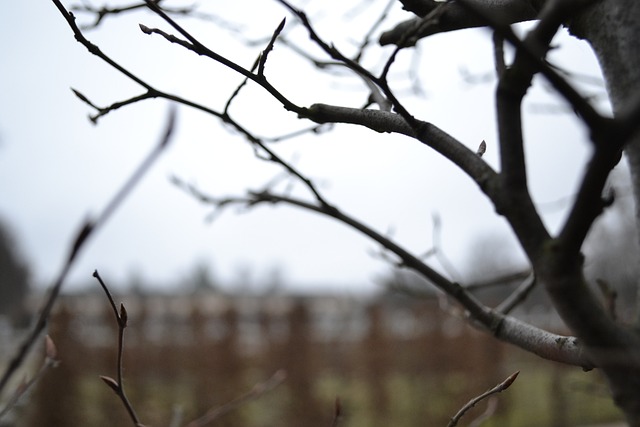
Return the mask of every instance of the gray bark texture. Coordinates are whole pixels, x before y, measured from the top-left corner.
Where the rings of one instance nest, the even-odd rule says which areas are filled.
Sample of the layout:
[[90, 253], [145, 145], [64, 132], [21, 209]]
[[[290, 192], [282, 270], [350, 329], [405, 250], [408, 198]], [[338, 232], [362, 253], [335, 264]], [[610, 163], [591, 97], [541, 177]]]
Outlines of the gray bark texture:
[[[640, 93], [640, 3], [636, 0], [603, 0], [596, 3], [574, 18], [570, 25], [570, 29], [573, 34], [588, 41], [596, 54], [605, 78], [615, 117], [625, 114], [629, 108], [637, 104]], [[640, 370], [638, 366], [638, 340], [637, 333], [629, 337], [629, 347], [625, 349], [628, 353], [625, 358], [632, 362], [626, 367], [602, 368], [610, 384], [614, 399], [625, 413], [630, 426], [640, 426]], [[630, 168], [635, 205], [637, 230], [640, 230], [640, 135], [637, 131], [625, 147], [625, 153]]]
[[[588, 41], [592, 47], [597, 57], [606, 81], [608, 91], [615, 115], [620, 114], [640, 97], [640, 3], [636, 0], [603, 0], [592, 6], [574, 20], [570, 25], [570, 29], [573, 34]], [[638, 228], [640, 233], [640, 134], [636, 134], [626, 148], [625, 152], [631, 173]]]
[[[502, 207], [500, 198], [487, 193], [500, 213], [506, 217], [527, 253], [539, 280], [543, 282], [557, 310], [585, 348], [589, 359], [602, 371], [609, 382], [613, 398], [625, 414], [630, 426], [640, 427], [640, 337], [636, 329], [617, 323], [604, 312], [598, 298], [591, 293], [583, 275], [583, 261], [580, 248], [593, 221], [605, 206], [599, 198], [607, 175], [617, 161], [622, 142], [630, 166], [636, 209], [636, 222], [640, 231], [640, 136], [634, 115], [638, 114], [640, 78], [640, 2], [635, 0], [461, 0], [445, 3], [428, 0], [400, 0], [406, 9], [415, 13], [418, 17], [400, 24], [382, 35], [381, 44], [413, 45], [421, 38], [441, 32], [489, 24], [495, 28], [523, 20], [543, 19], [537, 29], [537, 42], [547, 45], [555, 31], [554, 22], [561, 18], [574, 35], [590, 43], [600, 63], [614, 110], [615, 126], [583, 109], [583, 118], [595, 133], [591, 136], [595, 151], [588, 166], [579, 195], [563, 231], [556, 237], [548, 235], [542, 225], [536, 227], [537, 218], [527, 191], [527, 183], [523, 158], [520, 116], [517, 111], [528, 86], [527, 63], [523, 60], [513, 64], [501, 80], [498, 89], [499, 130], [501, 135], [502, 185], [497, 192], [510, 201]], [[622, 127], [636, 131], [631, 138], [622, 131]], [[406, 37], [407, 31], [413, 31], [412, 36]]]

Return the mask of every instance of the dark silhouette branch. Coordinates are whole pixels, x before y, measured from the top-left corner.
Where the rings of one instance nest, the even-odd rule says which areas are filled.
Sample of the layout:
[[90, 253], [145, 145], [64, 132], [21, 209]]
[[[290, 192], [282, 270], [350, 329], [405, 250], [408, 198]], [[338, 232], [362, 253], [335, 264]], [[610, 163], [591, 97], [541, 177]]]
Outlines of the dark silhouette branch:
[[509, 313], [520, 304], [524, 302], [536, 284], [536, 280], [535, 275], [527, 271], [528, 275], [522, 283], [506, 298], [496, 307], [496, 311], [505, 314]]
[[463, 307], [470, 321], [501, 340], [510, 343], [544, 358], [589, 369], [594, 367], [575, 338], [553, 334], [500, 313], [484, 305], [478, 300], [463, 286], [446, 278], [387, 236], [381, 234], [357, 219], [332, 206], [315, 204], [293, 197], [276, 194], [267, 190], [258, 192], [251, 192], [246, 196], [217, 198], [204, 194], [194, 187], [176, 179], [172, 182], [203, 203], [222, 209], [231, 206], [242, 206], [253, 208], [261, 204], [284, 204], [308, 210], [334, 219], [367, 236], [399, 258], [398, 265], [415, 271]]
[[266, 62], [268, 55], [273, 49], [276, 40], [282, 31], [285, 25], [286, 19], [283, 19], [275, 30], [266, 48], [262, 52], [259, 59], [258, 66], [258, 73], [257, 71], [258, 76], [264, 77], [264, 70]]
[[[381, 45], [396, 44], [401, 44], [405, 47], [412, 46], [420, 39], [436, 34], [463, 29], [486, 26], [486, 22], [475, 13], [470, 13], [468, 9], [458, 2], [450, 2], [444, 3], [432, 0], [401, 0], [405, 9], [413, 13], [419, 17], [398, 24], [395, 28], [382, 34], [380, 40]], [[472, 4], [484, 14], [494, 16], [496, 21], [503, 25], [536, 19], [538, 10], [532, 1], [520, 0], [499, 1], [473, 0]], [[426, 19], [438, 9], [440, 9], [438, 19]]]
[[[299, 112], [300, 108], [289, 100], [267, 81], [263, 74], [255, 74], [205, 46], [194, 37], [170, 17], [151, 0], [145, 0], [149, 8], [157, 14], [188, 40], [180, 42], [182, 46], [200, 55], [208, 57], [235, 71], [264, 88], [266, 90], [284, 106], [284, 108], [290, 111]], [[175, 42], [173, 39], [169, 41]]]
[[418, 130], [408, 124], [401, 115], [385, 111], [371, 110], [365, 110], [321, 104], [314, 104], [303, 112], [303, 116], [309, 118], [318, 123], [348, 123], [361, 125], [377, 132], [399, 133], [416, 139], [438, 152], [458, 166], [472, 178], [490, 197], [494, 197], [496, 188], [492, 187], [497, 176], [494, 170], [474, 152], [451, 136], [432, 124], [414, 119], [414, 123]]
[[[511, 44], [535, 66], [537, 72], [541, 72], [551, 84], [570, 104], [575, 112], [581, 116], [590, 128], [594, 130], [602, 127], [603, 119], [586, 99], [576, 91], [570, 83], [556, 70], [547, 63], [540, 54], [540, 49], [548, 50], [548, 42], [528, 43], [519, 39], [511, 29], [508, 24], [521, 21], [517, 20], [512, 22], [499, 18], [503, 13], [517, 17], [509, 7], [513, 5], [516, 9], [531, 8], [530, 2], [522, 0], [511, 0], [507, 2], [495, 2], [491, 0], [456, 0], [456, 2], [445, 3], [447, 8], [464, 9], [464, 14], [481, 24], [476, 26], [488, 26], [503, 39]], [[538, 2], [535, 9], [529, 9], [529, 13], [536, 13], [528, 19], [545, 19], [545, 25], [539, 28], [547, 32], [546, 37], [553, 36], [548, 31], [553, 28], [553, 32], [566, 20], [568, 16], [577, 14], [581, 9], [591, 4], [595, 0], [569, 0], [566, 7], [561, 0], [559, 3], [560, 7], [553, 7], [551, 14], [539, 15], [540, 10], [544, 2]], [[403, 34], [395, 34], [392, 39], [387, 39], [384, 33], [381, 38], [381, 44], [400, 44], [399, 35], [407, 35], [416, 30], [410, 27], [404, 29]], [[419, 1], [414, 3], [430, 4], [429, 10], [433, 11], [444, 3], [431, 0]], [[424, 35], [425, 37], [443, 31], [436, 26], [432, 28], [433, 32]], [[493, 13], [493, 8], [500, 8], [500, 14]], [[559, 23], [556, 13], [562, 14]], [[397, 47], [403, 48], [407, 46], [401, 44]], [[594, 142], [598, 142], [599, 138], [594, 138]], [[453, 28], [451, 29], [460, 29], [469, 27]], [[555, 4], [556, 0], [548, 2]]]

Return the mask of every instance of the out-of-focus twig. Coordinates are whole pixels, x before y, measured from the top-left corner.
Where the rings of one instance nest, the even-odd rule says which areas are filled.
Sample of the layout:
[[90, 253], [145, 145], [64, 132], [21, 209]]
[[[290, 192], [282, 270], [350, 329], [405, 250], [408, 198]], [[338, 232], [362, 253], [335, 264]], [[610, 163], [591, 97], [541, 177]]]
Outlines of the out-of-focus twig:
[[59, 362], [57, 358], [57, 350], [53, 341], [48, 334], [45, 337], [45, 357], [43, 362], [35, 375], [30, 379], [25, 378], [17, 387], [14, 392], [5, 405], [0, 411], [0, 420], [18, 403], [22, 396], [38, 382], [45, 374], [50, 369], [56, 367]]
[[231, 401], [221, 406], [215, 408], [206, 413], [205, 415], [189, 423], [186, 427], [202, 427], [213, 422], [222, 416], [232, 411], [241, 406], [262, 396], [276, 387], [286, 379], [286, 372], [283, 370], [278, 370], [266, 381], [255, 385], [251, 390]]
[[469, 427], [478, 427], [486, 420], [492, 416], [495, 412], [497, 408], [498, 399], [494, 396], [493, 396], [488, 399], [487, 403], [487, 407], [485, 411], [473, 420], [469, 425]]

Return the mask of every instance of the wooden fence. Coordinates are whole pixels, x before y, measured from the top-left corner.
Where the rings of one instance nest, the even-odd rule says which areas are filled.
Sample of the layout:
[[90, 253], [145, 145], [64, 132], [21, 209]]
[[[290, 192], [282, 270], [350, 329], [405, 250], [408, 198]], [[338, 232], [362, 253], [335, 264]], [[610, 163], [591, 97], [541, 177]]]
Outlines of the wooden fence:
[[[336, 397], [344, 409], [342, 426], [376, 427], [443, 426], [464, 402], [502, 380], [510, 373], [504, 345], [469, 327], [461, 320], [445, 314], [431, 301], [352, 300], [343, 298], [247, 297], [223, 297], [216, 294], [175, 297], [151, 296], [128, 297], [124, 300], [130, 319], [125, 338], [124, 363], [125, 386], [130, 399], [146, 426], [183, 425], [212, 409], [230, 402], [279, 370], [286, 371], [286, 380], [271, 392], [219, 418], [213, 425], [243, 427], [328, 427], [332, 425]], [[50, 331], [59, 351], [60, 365], [44, 378], [26, 406], [22, 426], [131, 426], [122, 405], [112, 391], [99, 380], [100, 374], [115, 377], [117, 331], [113, 314], [104, 300], [94, 296], [63, 298], [51, 323]], [[509, 412], [509, 399], [500, 399], [497, 419]]]

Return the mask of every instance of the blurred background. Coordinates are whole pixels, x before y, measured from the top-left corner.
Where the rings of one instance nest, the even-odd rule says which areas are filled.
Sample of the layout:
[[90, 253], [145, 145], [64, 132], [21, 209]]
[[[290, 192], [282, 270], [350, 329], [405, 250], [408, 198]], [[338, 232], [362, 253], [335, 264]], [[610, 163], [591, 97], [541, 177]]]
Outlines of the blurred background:
[[[112, 374], [115, 364], [115, 322], [92, 274], [97, 268], [132, 314], [126, 353], [127, 381], [145, 423], [165, 426], [173, 416], [188, 420], [241, 394], [282, 368], [289, 374], [283, 385], [220, 422], [236, 425], [331, 424], [335, 397], [341, 396], [349, 425], [416, 424], [442, 425], [465, 401], [520, 369], [522, 386], [501, 397], [492, 425], [572, 425], [616, 418], [596, 373], [585, 375], [543, 362], [485, 337], [442, 310], [443, 300], [411, 274], [396, 270], [377, 246], [351, 229], [310, 213], [278, 206], [226, 210], [210, 221], [215, 208], [201, 204], [169, 181], [174, 176], [214, 196], [230, 196], [261, 188], [283, 174], [279, 168], [258, 158], [245, 139], [205, 113], [179, 107], [176, 140], [108, 224], [92, 240], [74, 267], [50, 330], [64, 362], [46, 377], [32, 398], [39, 403], [22, 409], [26, 425], [114, 425], [102, 415], [125, 412], [96, 376]], [[92, 123], [93, 110], [73, 94], [71, 87], [101, 107], [142, 94], [143, 89], [85, 50], [51, 2], [28, 0], [7, 5], [0, 17], [0, 96], [0, 253], [4, 357], [66, 258], [73, 235], [84, 219], [97, 215], [158, 140], [169, 108], [164, 100], [145, 101], [118, 109]], [[470, 286], [515, 273], [515, 280], [483, 290], [482, 297], [494, 302], [526, 276], [527, 265], [509, 229], [471, 180], [427, 147], [405, 137], [339, 125], [280, 139], [313, 126], [287, 112], [265, 91], [251, 84], [241, 90], [228, 113], [254, 135], [276, 141], [269, 146], [314, 181], [328, 200], [417, 254], [430, 254], [429, 263], [451, 279]], [[474, 150], [486, 140], [486, 161], [498, 169], [491, 32], [478, 29], [433, 36], [399, 55], [390, 75], [391, 85], [409, 111], [449, 133]], [[355, 107], [364, 105], [370, 92], [360, 78], [337, 66], [320, 71], [301, 51], [320, 61], [328, 59], [308, 39], [304, 29], [277, 2], [213, 1], [198, 6], [195, 16], [175, 18], [208, 47], [249, 69], [284, 16], [286, 28], [265, 66], [267, 79], [295, 104], [306, 106], [318, 102]], [[141, 31], [138, 24], [170, 30], [166, 23], [144, 10], [107, 17], [94, 29], [96, 15], [81, 10], [98, 2], [65, 2], [74, 12], [87, 37], [118, 63], [153, 86], [221, 111], [243, 78], [220, 65]], [[583, 127], [541, 79], [537, 79], [523, 107], [531, 192], [548, 227], [553, 231], [563, 222], [590, 147]], [[611, 178], [617, 202], [598, 222], [585, 249], [589, 278], [610, 282], [630, 302], [637, 255], [626, 170], [622, 162]], [[371, 40], [410, 15], [386, 1], [301, 3], [321, 37], [353, 56], [379, 17], [387, 13]], [[598, 67], [586, 43], [559, 32], [549, 59], [604, 111], [609, 109]], [[534, 295], [518, 315], [560, 333], [565, 330], [541, 295]], [[361, 63], [379, 71], [392, 50], [370, 45]], [[300, 185], [286, 178], [277, 187], [312, 200]], [[420, 299], [400, 291], [421, 288]]]

